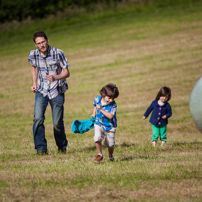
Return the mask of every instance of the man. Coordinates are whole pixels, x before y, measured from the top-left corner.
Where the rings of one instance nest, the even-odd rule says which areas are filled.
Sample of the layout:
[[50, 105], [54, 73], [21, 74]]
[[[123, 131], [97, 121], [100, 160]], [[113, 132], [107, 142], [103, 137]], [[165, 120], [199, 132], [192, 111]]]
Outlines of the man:
[[[63, 105], [65, 100], [64, 92], [69, 88], [65, 79], [71, 75], [68, 69], [69, 64], [62, 50], [57, 49], [50, 46], [48, 44], [49, 41], [46, 35], [43, 31], [38, 31], [33, 34], [33, 40], [37, 49], [30, 51], [28, 61], [31, 66], [31, 71], [33, 84], [30, 90], [35, 93], [35, 104], [34, 113], [33, 128], [33, 132], [35, 147], [37, 154], [47, 154], [47, 142], [45, 136], [45, 129], [44, 125], [45, 113], [48, 103], [50, 103], [52, 111], [52, 115], [54, 135], [57, 147], [59, 152], [66, 153], [66, 148], [68, 143], [65, 132], [63, 118], [64, 109]], [[38, 86], [37, 83], [37, 77], [38, 79]]]

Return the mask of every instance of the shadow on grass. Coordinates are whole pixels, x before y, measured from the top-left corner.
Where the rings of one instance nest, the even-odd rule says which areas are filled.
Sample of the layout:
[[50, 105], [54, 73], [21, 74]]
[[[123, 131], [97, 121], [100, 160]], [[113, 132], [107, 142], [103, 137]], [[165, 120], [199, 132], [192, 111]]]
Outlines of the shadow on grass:
[[[162, 152], [180, 151], [179, 152], [186, 150], [187, 151], [195, 149], [202, 150], [202, 142], [198, 142], [196, 141], [194, 142], [177, 142], [169, 143], [163, 148], [162, 148], [159, 146], [155, 148], [145, 147], [141, 147], [137, 144], [131, 143], [122, 142], [124, 143], [117, 145], [115, 145], [115, 149], [118, 148], [124, 148], [122, 149], [131, 148], [132, 150], [135, 148], [140, 147], [140, 149], [138, 153], [135, 154], [136, 151], [134, 149], [134, 155], [128, 156], [127, 156], [127, 152], [124, 152], [126, 155], [125, 157], [120, 158], [120, 161], [130, 161], [136, 159], [147, 159], [152, 155], [157, 156]], [[73, 154], [80, 152], [90, 153], [92, 152], [93, 153], [97, 151], [96, 148], [96, 146], [88, 146], [88, 147], [76, 149], [74, 149], [68, 152], [68, 153]], [[103, 146], [103, 150], [107, 150], [107, 148], [104, 144]], [[137, 155], [140, 154], [140, 151], [142, 154], [144, 155]]]
[[202, 145], [202, 142], [175, 142], [171, 144], [173, 145], [171, 146], [191, 146], [198, 145]]
[[189, 151], [202, 150], [202, 142], [194, 141], [196, 142], [178, 142], [168, 143], [166, 147], [161, 149], [163, 150], [161, 151], [167, 152], [176, 151], [180, 152], [185, 151]]
[[73, 154], [79, 152], [87, 152], [87, 153], [92, 151], [92, 152], [96, 151], [96, 146], [92, 146], [88, 147], [82, 148], [72, 150], [67, 153], [72, 153]]
[[[96, 151], [96, 146], [90, 146], [88, 147], [82, 148], [73, 150], [70, 152], [68, 153], [83, 152], [91, 152], [92, 150], [92, 152]], [[126, 142], [123, 143], [119, 145], [115, 145], [115, 149], [117, 147], [121, 147], [125, 148], [138, 146], [138, 145], [132, 143], [128, 144], [130, 143], [124, 143]], [[104, 150], [107, 149], [107, 148], [104, 144], [103, 147]]]
[[115, 147], [130, 147], [139, 146], [137, 144], [129, 143], [123, 142], [123, 143], [119, 145], [115, 145]]
[[130, 161], [136, 159], [147, 159], [150, 157], [148, 156], [128, 156], [130, 157], [125, 157], [120, 159], [120, 161]]

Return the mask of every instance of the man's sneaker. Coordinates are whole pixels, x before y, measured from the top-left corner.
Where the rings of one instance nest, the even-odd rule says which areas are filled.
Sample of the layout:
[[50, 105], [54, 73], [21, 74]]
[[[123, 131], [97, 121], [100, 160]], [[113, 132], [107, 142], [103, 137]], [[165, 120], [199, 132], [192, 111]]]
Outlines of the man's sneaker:
[[165, 141], [161, 141], [161, 147], [163, 147], [164, 146], [166, 142]]
[[152, 144], [155, 148], [156, 144], [156, 141], [154, 141], [156, 140], [152, 141]]
[[109, 155], [109, 160], [112, 161], [114, 161], [114, 157], [111, 155], [110, 157]]
[[103, 160], [103, 156], [99, 155], [98, 154], [94, 160], [95, 163], [99, 163]]

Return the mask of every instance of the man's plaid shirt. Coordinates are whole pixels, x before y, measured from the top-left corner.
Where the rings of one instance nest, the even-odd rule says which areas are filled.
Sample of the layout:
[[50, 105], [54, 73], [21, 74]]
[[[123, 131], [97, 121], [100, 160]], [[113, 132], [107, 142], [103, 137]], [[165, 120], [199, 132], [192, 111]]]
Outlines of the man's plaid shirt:
[[67, 84], [66, 79], [58, 80], [51, 82], [50, 83], [46, 77], [46, 75], [58, 75], [62, 73], [63, 69], [68, 68], [69, 64], [62, 50], [49, 46], [48, 49], [47, 55], [44, 57], [41, 55], [38, 49], [30, 51], [28, 59], [29, 64], [30, 64], [35, 67], [36, 67], [38, 75], [38, 80], [37, 91], [38, 91], [43, 94], [44, 97], [47, 96], [51, 99], [55, 98], [58, 94], [63, 93], [68, 89], [68, 85]]

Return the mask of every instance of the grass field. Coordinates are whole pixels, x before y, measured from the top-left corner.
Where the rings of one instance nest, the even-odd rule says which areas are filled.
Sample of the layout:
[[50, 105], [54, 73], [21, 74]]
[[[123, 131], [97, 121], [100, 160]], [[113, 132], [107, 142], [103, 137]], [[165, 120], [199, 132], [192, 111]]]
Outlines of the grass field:
[[[34, 147], [32, 130], [34, 103], [34, 94], [29, 90], [32, 84], [31, 69], [27, 61], [28, 54], [31, 49], [35, 49], [31, 33], [11, 35], [1, 39], [0, 56], [0, 138], [0, 201], [25, 202], [41, 201], [45, 202], [82, 201], [156, 201], [170, 201], [197, 202], [202, 201], [202, 135], [195, 126], [189, 110], [189, 97], [192, 89], [197, 80], [201, 76], [202, 50], [202, 2], [198, 1], [197, 3], [166, 8], [162, 8], [139, 12], [132, 12], [132, 10], [103, 19], [50, 28], [45, 30], [49, 37], [49, 44], [63, 50], [71, 64], [70, 69], [71, 75], [68, 79], [69, 89], [66, 96], [64, 120], [67, 138], [69, 143], [66, 155], [59, 154], [53, 136], [51, 110], [49, 105], [46, 114], [45, 123], [49, 154], [44, 156], [37, 156]], [[120, 95], [116, 101], [118, 106], [118, 126], [116, 135], [115, 162], [109, 162], [107, 156], [107, 148], [103, 147], [104, 162], [97, 165], [92, 162], [97, 153], [93, 139], [94, 131], [92, 130], [84, 134], [73, 134], [70, 129], [72, 121], [76, 119], [82, 120], [90, 118], [93, 108], [92, 103], [95, 96], [99, 94], [101, 87], [110, 82], [114, 83], [119, 87]], [[157, 147], [151, 147], [151, 139], [152, 131], [148, 118], [144, 122], [141, 118], [160, 88], [165, 85], [172, 89], [172, 97], [170, 101], [174, 115], [169, 119], [167, 134], [168, 140], [166, 147], [161, 149], [159, 141]]]

